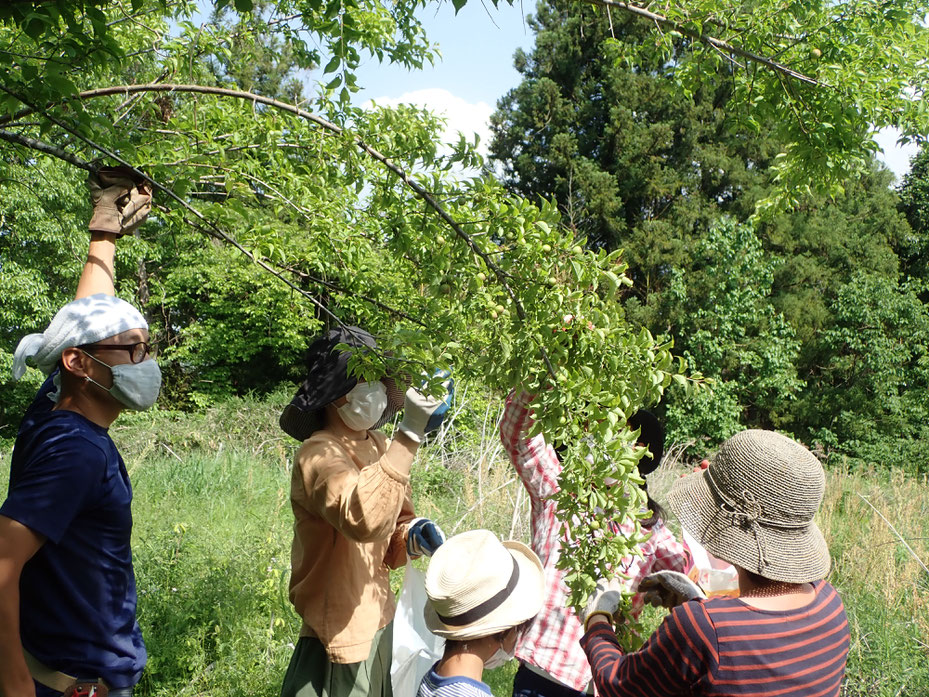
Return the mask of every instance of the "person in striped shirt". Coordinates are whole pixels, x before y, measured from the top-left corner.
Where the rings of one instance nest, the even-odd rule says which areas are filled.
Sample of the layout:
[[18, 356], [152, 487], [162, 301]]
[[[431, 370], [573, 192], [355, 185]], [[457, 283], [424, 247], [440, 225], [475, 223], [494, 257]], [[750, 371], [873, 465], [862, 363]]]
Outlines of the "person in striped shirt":
[[[508, 397], [500, 427], [500, 435], [503, 446], [529, 497], [531, 508], [531, 546], [541, 559], [545, 569], [546, 594], [544, 606], [526, 632], [521, 634], [515, 652], [521, 664], [514, 679], [513, 697], [582, 697], [593, 692], [591, 671], [579, 643], [584, 628], [568, 606], [567, 599], [569, 592], [565, 580], [566, 571], [557, 567], [565, 534], [565, 525], [556, 515], [556, 506], [553, 496], [557, 491], [562, 464], [558, 454], [543, 434], [529, 435], [534, 421], [533, 396], [525, 392], [515, 391]], [[661, 570], [689, 571], [691, 564], [690, 555], [662, 521], [659, 507], [649, 497], [648, 504], [653, 515], [641, 525], [652, 534], [638, 549], [639, 554], [623, 559], [620, 571], [629, 578], [629, 587], [633, 588], [648, 574]], [[640, 429], [640, 440], [651, 452], [652, 458], [643, 458], [639, 466], [639, 473], [646, 476], [660, 464], [663, 451], [664, 434], [657, 419], [643, 410], [630, 418], [630, 428]], [[639, 595], [633, 598], [632, 613], [636, 617], [644, 605]], [[635, 529], [626, 523], [619, 528], [625, 535], [631, 535]]]
[[724, 697], [839, 697], [849, 648], [849, 629], [843, 603], [833, 587], [823, 579], [831, 568], [828, 547], [813, 519], [823, 498], [825, 481], [822, 465], [804, 446], [773, 431], [746, 430], [724, 442], [710, 467], [676, 481], [667, 500], [683, 527], [699, 539], [709, 552], [737, 567], [741, 597], [704, 600], [699, 590], [687, 591], [688, 579], [666, 573], [639, 585], [666, 606], [673, 606], [670, 613], [640, 651], [625, 655], [619, 647], [611, 622], [619, 605], [619, 592], [600, 585], [582, 615], [587, 630], [580, 643], [589, 659], [598, 694], [608, 697], [670, 697], [681, 695]]

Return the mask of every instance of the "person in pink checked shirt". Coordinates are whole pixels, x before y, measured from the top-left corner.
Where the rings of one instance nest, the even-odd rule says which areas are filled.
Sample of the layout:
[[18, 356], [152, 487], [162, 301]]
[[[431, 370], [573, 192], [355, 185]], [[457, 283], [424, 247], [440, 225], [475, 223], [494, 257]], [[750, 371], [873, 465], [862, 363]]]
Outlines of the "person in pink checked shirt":
[[[530, 498], [531, 508], [531, 546], [544, 564], [546, 595], [543, 607], [530, 626], [518, 639], [515, 655], [521, 662], [514, 681], [513, 697], [582, 697], [593, 693], [592, 677], [589, 664], [579, 642], [584, 630], [576, 615], [567, 606], [568, 590], [564, 580], [565, 572], [556, 568], [565, 528], [556, 516], [553, 494], [557, 492], [562, 464], [555, 450], [542, 435], [528, 436], [534, 420], [531, 407], [532, 395], [515, 391], [508, 397], [500, 427], [501, 441]], [[689, 554], [662, 522], [660, 509], [649, 496], [648, 504], [653, 515], [641, 524], [652, 533], [639, 549], [641, 556], [626, 557], [619, 570], [630, 578], [629, 587], [634, 588], [648, 574], [663, 570], [689, 572], [692, 562]], [[656, 416], [642, 410], [630, 419], [630, 427], [641, 430], [640, 443], [648, 447], [654, 458], [640, 460], [639, 472], [644, 477], [660, 465], [665, 435]], [[633, 601], [632, 613], [637, 616], [644, 604], [638, 594]], [[632, 526], [621, 526], [621, 532], [633, 533]]]

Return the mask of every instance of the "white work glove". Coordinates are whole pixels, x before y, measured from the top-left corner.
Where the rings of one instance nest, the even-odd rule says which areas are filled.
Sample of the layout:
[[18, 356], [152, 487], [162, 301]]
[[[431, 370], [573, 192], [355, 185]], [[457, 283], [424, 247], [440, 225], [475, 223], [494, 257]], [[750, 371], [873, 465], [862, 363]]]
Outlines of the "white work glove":
[[585, 608], [581, 611], [579, 618], [586, 632], [590, 621], [595, 615], [602, 615], [610, 621], [611, 625], [616, 619], [622, 604], [622, 595], [623, 587], [621, 582], [615, 578], [608, 581], [602, 579], [597, 583], [595, 591], [591, 595]]
[[426, 518], [417, 518], [410, 522], [407, 541], [407, 552], [409, 557], [416, 557], [424, 555], [431, 556], [446, 540], [445, 534], [435, 522]]
[[707, 598], [705, 594], [701, 588], [687, 576], [679, 572], [666, 570], [653, 573], [645, 577], [638, 586], [637, 592], [643, 593], [643, 600], [647, 603], [657, 607], [672, 608], [691, 600]]
[[442, 383], [446, 390], [445, 397], [441, 400], [423, 394], [418, 390], [411, 387], [406, 391], [403, 418], [398, 426], [398, 430], [417, 443], [421, 443], [427, 433], [437, 430], [444, 420], [448, 412], [454, 397], [454, 382], [448, 371], [439, 371], [436, 376], [448, 378]]
[[147, 182], [137, 182], [137, 175], [126, 167], [102, 168], [95, 174], [89, 174], [87, 181], [93, 207], [93, 214], [88, 227], [89, 231], [111, 233], [121, 236], [133, 233], [144, 221], [151, 210], [152, 194]]

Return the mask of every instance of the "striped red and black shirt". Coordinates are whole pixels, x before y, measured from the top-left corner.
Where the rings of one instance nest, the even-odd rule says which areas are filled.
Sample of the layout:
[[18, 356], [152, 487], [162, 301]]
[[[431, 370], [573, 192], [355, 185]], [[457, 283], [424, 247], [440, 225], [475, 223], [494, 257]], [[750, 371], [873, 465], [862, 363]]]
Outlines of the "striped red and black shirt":
[[739, 599], [719, 597], [706, 601], [691, 601], [673, 609], [643, 647], [635, 653], [623, 655], [613, 632], [605, 623], [596, 624], [580, 640], [590, 662], [598, 694], [607, 697], [669, 697], [683, 695], [706, 697], [838, 697], [844, 675], [849, 645], [849, 628], [842, 601], [831, 584], [821, 581], [815, 584], [816, 595], [812, 603], [800, 609], [780, 611], [754, 609]]

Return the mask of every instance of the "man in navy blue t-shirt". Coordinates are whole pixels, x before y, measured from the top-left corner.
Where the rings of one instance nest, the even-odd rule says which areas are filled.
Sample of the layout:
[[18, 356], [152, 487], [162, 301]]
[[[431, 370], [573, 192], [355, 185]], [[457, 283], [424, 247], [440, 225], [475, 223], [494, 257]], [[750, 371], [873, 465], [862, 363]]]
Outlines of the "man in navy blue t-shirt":
[[136, 617], [136, 593], [130, 546], [132, 490], [124, 463], [107, 430], [123, 409], [146, 409], [154, 403], [160, 387], [160, 372], [149, 354], [147, 322], [133, 306], [115, 297], [113, 281], [116, 237], [132, 232], [147, 216], [151, 202], [150, 189], [119, 171], [102, 171], [91, 185], [94, 209], [88, 258], [79, 282], [76, 298], [57, 313], [45, 332], [24, 337], [14, 355], [14, 379], [23, 375], [27, 358], [49, 376], [22, 420], [12, 456], [8, 497], [0, 507], [0, 694], [10, 697], [39, 697], [74, 693], [76, 683], [106, 684], [112, 697], [127, 696], [138, 681], [147, 657]]

